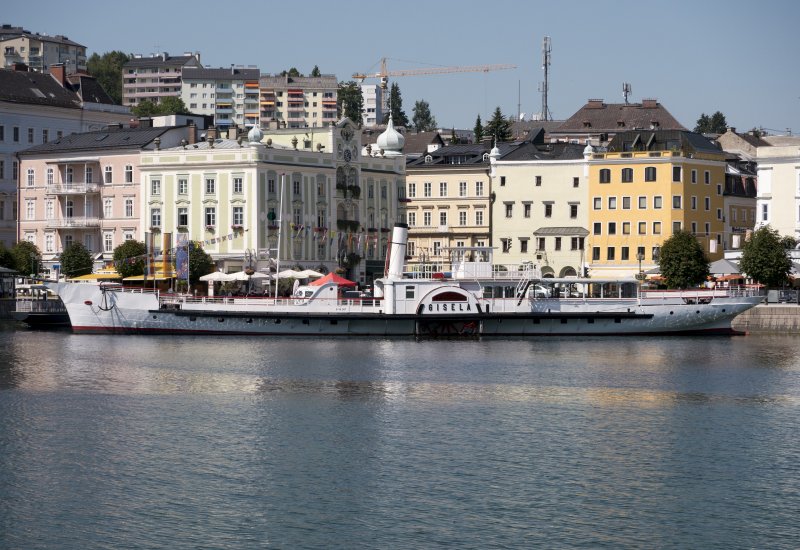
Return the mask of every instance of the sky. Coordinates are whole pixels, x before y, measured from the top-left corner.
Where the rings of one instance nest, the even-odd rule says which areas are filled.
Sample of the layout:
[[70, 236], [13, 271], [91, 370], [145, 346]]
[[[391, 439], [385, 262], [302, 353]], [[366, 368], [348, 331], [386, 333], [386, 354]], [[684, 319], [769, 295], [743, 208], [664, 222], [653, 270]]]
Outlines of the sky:
[[630, 102], [654, 97], [685, 127], [693, 129], [700, 115], [721, 111], [738, 132], [761, 127], [773, 134], [800, 133], [800, 33], [800, 3], [795, 0], [673, 0], [669, 2], [557, 0], [425, 1], [410, 0], [359, 2], [349, 0], [245, 1], [172, 0], [135, 2], [44, 0], [3, 4], [1, 20], [34, 32], [64, 35], [87, 47], [88, 55], [116, 50], [140, 54], [198, 52], [205, 67], [256, 66], [264, 73], [276, 73], [292, 67], [307, 75], [316, 64], [324, 74], [335, 74], [339, 82], [351, 80], [353, 73], [379, 72], [381, 58], [386, 57], [389, 70], [500, 64], [516, 65], [510, 70], [397, 77], [405, 112], [411, 120], [415, 101], [426, 100], [440, 127], [472, 129], [479, 114], [485, 123], [498, 105], [506, 116], [541, 112], [542, 40], [549, 35], [552, 49], [549, 76], [549, 109], [554, 120], [566, 119], [593, 97], [610, 103], [623, 103], [622, 83], [631, 83]]

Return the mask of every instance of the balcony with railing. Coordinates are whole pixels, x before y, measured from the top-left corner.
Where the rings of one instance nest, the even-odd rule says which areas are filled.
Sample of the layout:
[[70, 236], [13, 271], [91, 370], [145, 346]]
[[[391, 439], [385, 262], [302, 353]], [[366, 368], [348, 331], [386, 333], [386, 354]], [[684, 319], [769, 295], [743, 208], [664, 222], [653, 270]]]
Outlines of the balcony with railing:
[[101, 224], [99, 218], [95, 217], [67, 217], [65, 218], [60, 218], [47, 220], [47, 227], [54, 229], [65, 229], [74, 228], [78, 229], [85, 228], [99, 228]]
[[46, 187], [46, 194], [51, 195], [77, 195], [99, 193], [100, 191], [100, 183], [92, 183], [70, 182], [72, 183], [48, 184]]

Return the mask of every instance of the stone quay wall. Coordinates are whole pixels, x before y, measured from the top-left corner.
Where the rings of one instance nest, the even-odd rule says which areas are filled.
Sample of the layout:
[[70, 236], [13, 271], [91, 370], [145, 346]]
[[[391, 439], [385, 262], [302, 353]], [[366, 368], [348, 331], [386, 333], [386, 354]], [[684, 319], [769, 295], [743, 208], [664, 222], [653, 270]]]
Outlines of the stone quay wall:
[[755, 333], [759, 332], [780, 333], [800, 333], [800, 306], [796, 305], [774, 304], [761, 304], [739, 315], [732, 321], [732, 326], [736, 331]]

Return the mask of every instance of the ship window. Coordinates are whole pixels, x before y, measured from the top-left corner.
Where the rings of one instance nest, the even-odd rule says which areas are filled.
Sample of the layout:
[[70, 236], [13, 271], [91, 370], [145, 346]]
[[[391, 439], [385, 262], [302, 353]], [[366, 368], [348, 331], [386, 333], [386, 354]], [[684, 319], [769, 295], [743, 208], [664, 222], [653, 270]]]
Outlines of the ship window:
[[415, 287], [410, 285], [405, 287], [406, 291], [405, 293], [406, 297], [406, 299], [414, 299], [415, 297]]

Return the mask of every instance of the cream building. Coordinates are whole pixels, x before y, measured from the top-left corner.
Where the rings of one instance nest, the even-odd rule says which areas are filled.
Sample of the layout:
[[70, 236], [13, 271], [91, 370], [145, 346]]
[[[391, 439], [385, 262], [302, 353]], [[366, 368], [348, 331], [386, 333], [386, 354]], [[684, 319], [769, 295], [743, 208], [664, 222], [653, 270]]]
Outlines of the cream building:
[[252, 128], [245, 140], [217, 139], [210, 130], [206, 141], [142, 153], [141, 161], [142, 208], [149, 231], [184, 235], [199, 242], [225, 272], [237, 271], [248, 266], [264, 271], [280, 260], [281, 269], [299, 265], [305, 268], [344, 269], [345, 275], [365, 285], [383, 274], [385, 253], [390, 228], [398, 219], [398, 198], [405, 185], [405, 161], [401, 155], [361, 156], [360, 132], [347, 118], [323, 128], [273, 130], [263, 134], [259, 128]]
[[[469, 144], [438, 148], [408, 163], [406, 189], [406, 218], [409, 228], [409, 237], [407, 253], [410, 265], [417, 265], [418, 269], [438, 271], [449, 269], [450, 251], [453, 247], [486, 247], [491, 245], [491, 212], [490, 199], [492, 187], [489, 175], [489, 147], [484, 144]], [[505, 152], [511, 147], [502, 143]]]
[[493, 174], [492, 183], [492, 232], [496, 263], [511, 266], [529, 262], [538, 266], [544, 276], [556, 277], [579, 276], [586, 264], [585, 250], [588, 220], [588, 174], [583, 145], [563, 143], [545, 144], [543, 138], [545, 132], [541, 131], [501, 158], [492, 159]]
[[769, 225], [783, 236], [790, 236], [800, 239], [800, 137], [792, 136], [765, 136], [761, 139], [767, 142], [769, 146], [761, 146], [757, 148], [758, 178], [758, 187], [756, 221], [756, 227]]

